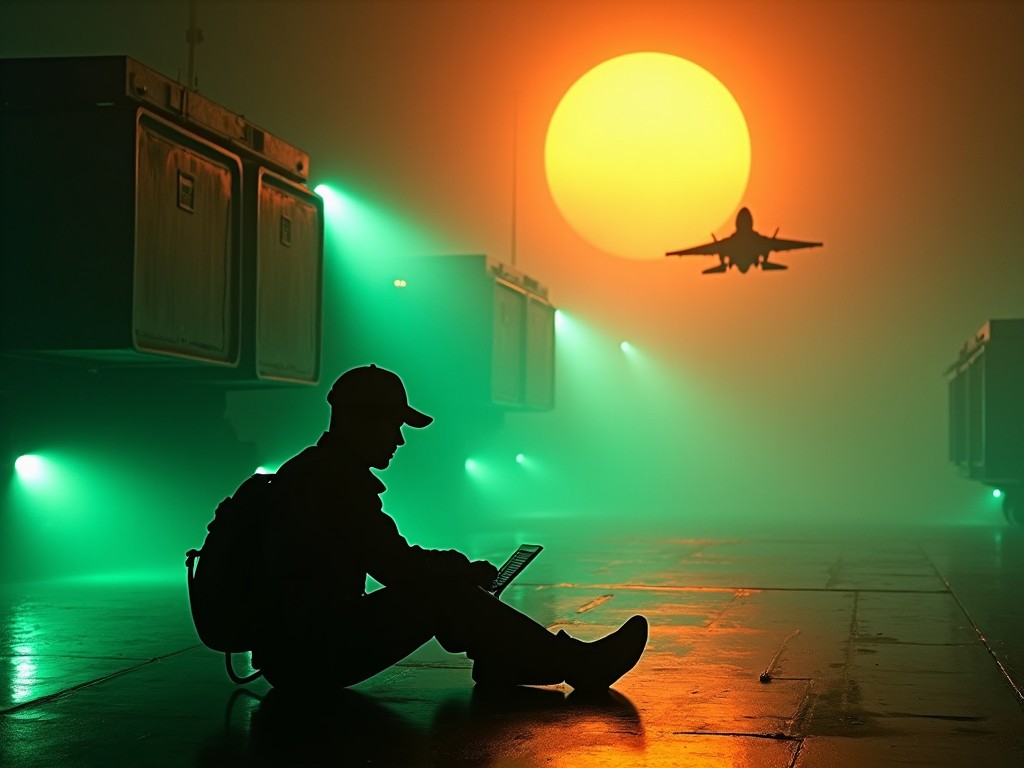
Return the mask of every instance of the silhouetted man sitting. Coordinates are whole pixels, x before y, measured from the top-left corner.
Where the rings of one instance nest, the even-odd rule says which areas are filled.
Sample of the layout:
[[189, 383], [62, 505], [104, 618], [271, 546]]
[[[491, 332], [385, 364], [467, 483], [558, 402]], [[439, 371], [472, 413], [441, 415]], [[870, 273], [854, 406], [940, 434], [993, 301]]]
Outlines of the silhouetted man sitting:
[[[449, 653], [465, 652], [473, 661], [473, 679], [480, 685], [544, 685], [565, 682], [577, 689], [605, 690], [637, 663], [647, 642], [647, 619], [635, 615], [613, 634], [587, 644], [560, 631], [556, 634], [482, 589], [496, 576], [496, 568], [487, 561], [471, 561], [459, 551], [426, 549], [408, 544], [392, 518], [383, 512], [379, 496], [386, 488], [370, 469], [384, 470], [404, 441], [402, 426], [425, 428], [433, 419], [409, 406], [404, 385], [398, 375], [372, 365], [351, 369], [338, 378], [327, 397], [332, 409], [329, 428], [319, 440], [283, 465], [272, 480], [272, 509], [264, 526], [268, 600], [262, 636], [252, 658], [275, 688], [307, 688], [317, 683], [317, 674], [327, 673], [333, 683], [348, 686], [364, 680], [395, 664], [434, 636]], [[369, 593], [365, 591], [367, 574], [385, 586]], [[311, 664], [310, 649], [320, 658]]]

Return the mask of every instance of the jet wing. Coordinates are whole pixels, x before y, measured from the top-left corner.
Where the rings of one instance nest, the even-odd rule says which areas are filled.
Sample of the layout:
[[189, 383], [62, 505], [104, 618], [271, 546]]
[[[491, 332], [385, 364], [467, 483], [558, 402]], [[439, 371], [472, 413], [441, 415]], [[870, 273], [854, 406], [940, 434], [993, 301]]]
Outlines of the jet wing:
[[767, 244], [769, 249], [773, 251], [782, 251], [823, 246], [822, 242], [811, 242], [773, 238], [769, 239]]
[[705, 255], [717, 255], [721, 253], [721, 247], [725, 240], [712, 242], [686, 249], [666, 253], [665, 256]]

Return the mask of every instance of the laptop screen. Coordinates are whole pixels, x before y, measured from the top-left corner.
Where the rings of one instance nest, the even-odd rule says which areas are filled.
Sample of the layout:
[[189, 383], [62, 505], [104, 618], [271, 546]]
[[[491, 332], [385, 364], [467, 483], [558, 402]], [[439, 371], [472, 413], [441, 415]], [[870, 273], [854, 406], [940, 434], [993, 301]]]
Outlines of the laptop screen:
[[537, 555], [544, 548], [540, 545], [523, 544], [517, 549], [500, 568], [494, 580], [486, 590], [497, 596], [508, 586]]

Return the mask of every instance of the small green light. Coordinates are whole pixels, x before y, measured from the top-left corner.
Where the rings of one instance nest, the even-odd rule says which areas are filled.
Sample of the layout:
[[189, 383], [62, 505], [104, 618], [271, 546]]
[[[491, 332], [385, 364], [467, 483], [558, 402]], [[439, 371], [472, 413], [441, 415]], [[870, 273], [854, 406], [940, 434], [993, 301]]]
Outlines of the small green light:
[[632, 350], [632, 345], [627, 341], [622, 341], [619, 346], [622, 351], [627, 353]]
[[394, 286], [398, 288], [403, 288], [407, 287], [407, 282], [403, 279], [394, 279]]
[[995, 488], [992, 492], [992, 496], [997, 499], [1002, 497], [1003, 496], [1003, 492], [1000, 488]]
[[523, 453], [517, 453], [515, 457], [516, 462], [520, 464], [523, 464], [525, 460], [525, 457]]

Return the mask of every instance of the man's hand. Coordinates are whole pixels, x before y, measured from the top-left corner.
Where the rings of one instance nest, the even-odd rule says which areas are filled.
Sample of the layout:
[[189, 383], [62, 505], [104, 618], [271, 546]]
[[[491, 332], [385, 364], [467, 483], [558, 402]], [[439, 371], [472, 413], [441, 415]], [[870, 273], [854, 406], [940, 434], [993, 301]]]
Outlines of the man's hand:
[[470, 572], [473, 583], [482, 587], [489, 587], [497, 575], [497, 568], [487, 561], [480, 560], [470, 562]]

